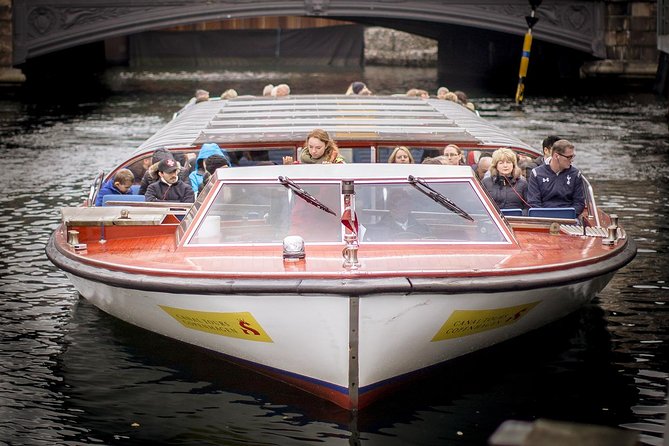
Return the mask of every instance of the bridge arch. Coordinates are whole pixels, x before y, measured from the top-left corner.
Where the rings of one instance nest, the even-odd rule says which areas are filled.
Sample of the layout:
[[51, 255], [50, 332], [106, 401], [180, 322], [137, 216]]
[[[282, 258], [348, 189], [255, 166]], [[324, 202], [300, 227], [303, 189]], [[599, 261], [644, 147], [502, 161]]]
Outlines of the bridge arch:
[[[439, 40], [441, 26], [458, 25], [517, 35], [525, 34], [527, 27], [524, 18], [531, 11], [527, 0], [508, 0], [492, 3], [486, 0], [421, 0], [417, 1], [387, 0], [354, 3], [349, 0], [298, 0], [281, 2], [256, 0], [159, 0], [127, 1], [56, 0], [46, 3], [42, 0], [15, 0], [13, 14], [13, 65], [19, 65], [31, 58], [101, 40], [180, 25], [237, 18], [248, 18], [272, 16], [315, 16], [388, 26]], [[602, 1], [554, 0], [537, 8], [537, 16], [540, 20], [533, 32], [535, 39], [580, 51], [601, 58], [605, 57], [605, 49], [602, 37], [604, 6]]]

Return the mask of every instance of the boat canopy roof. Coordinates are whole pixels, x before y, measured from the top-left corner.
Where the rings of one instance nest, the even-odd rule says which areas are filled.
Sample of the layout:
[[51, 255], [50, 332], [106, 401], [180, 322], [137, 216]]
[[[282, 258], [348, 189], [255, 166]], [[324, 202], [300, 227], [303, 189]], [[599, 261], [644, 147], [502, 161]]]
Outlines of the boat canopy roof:
[[283, 97], [260, 97], [248, 96], [225, 100], [216, 99], [188, 105], [176, 114], [173, 119], [135, 151], [134, 156], [161, 148], [196, 148], [205, 143], [217, 143], [223, 147], [252, 146], [302, 145], [310, 131], [317, 128], [325, 129], [341, 147], [365, 144], [411, 143], [438, 144], [454, 143], [477, 149], [509, 147], [540, 155], [539, 151], [507, 132], [488, 122], [464, 107], [451, 101], [401, 96], [294, 95]]

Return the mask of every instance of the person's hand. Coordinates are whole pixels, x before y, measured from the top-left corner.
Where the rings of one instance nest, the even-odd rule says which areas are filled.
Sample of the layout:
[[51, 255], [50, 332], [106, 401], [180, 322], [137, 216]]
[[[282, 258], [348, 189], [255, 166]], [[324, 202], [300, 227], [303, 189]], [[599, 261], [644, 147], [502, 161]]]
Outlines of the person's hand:
[[294, 160], [292, 156], [284, 156], [282, 159], [284, 165], [294, 164]]

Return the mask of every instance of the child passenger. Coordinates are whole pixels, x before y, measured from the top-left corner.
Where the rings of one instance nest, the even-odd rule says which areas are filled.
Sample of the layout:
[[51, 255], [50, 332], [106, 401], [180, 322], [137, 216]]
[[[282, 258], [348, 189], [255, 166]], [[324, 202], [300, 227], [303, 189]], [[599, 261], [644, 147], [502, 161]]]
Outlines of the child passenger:
[[102, 206], [103, 202], [103, 197], [106, 195], [126, 195], [131, 194], [130, 190], [134, 180], [134, 174], [128, 169], [119, 169], [112, 179], [103, 184], [98, 194], [95, 202], [95, 206]]

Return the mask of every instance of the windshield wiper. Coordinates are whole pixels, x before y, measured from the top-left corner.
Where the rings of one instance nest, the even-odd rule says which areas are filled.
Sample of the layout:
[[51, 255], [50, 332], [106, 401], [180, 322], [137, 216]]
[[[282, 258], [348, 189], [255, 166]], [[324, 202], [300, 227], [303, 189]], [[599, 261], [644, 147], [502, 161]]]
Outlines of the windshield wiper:
[[316, 198], [307, 192], [294, 182], [288, 178], [283, 176], [279, 176], [278, 179], [283, 186], [291, 190], [298, 196], [310, 204], [314, 206], [335, 216], [337, 215], [336, 213]]
[[458, 215], [473, 222], [475, 221], [470, 215], [447, 197], [435, 190], [430, 186], [423, 179], [414, 177], [413, 175], [409, 175], [408, 178], [409, 183], [421, 192], [446, 208]]

